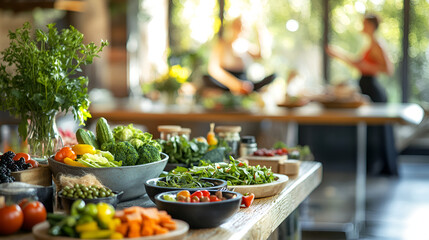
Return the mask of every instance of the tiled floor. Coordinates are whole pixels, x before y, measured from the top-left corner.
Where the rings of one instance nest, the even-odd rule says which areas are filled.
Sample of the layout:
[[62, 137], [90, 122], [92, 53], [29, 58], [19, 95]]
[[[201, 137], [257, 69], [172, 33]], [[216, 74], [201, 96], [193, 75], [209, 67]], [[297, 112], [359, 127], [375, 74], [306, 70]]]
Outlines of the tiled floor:
[[[429, 239], [429, 156], [400, 156], [400, 177], [368, 177], [367, 182], [366, 211], [366, 219], [364, 227], [360, 234], [360, 239], [373, 240], [379, 239], [398, 240], [410, 240]], [[322, 184], [310, 197], [301, 209], [301, 215], [303, 231], [302, 240], [337, 239], [346, 239], [347, 234], [343, 233], [351, 229], [350, 225], [344, 223], [351, 222], [354, 211], [354, 173], [325, 172]]]

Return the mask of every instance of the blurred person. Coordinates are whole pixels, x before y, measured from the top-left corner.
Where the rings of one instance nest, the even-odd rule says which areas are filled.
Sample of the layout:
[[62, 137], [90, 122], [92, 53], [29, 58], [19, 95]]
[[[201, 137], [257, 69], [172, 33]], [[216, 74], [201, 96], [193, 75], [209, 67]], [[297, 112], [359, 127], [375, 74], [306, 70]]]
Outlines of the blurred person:
[[[247, 46], [246, 42], [240, 41], [242, 30], [242, 22], [240, 17], [234, 19], [231, 23], [225, 25], [224, 33], [223, 37], [219, 37], [214, 46], [210, 55], [208, 69], [210, 76], [206, 82], [206, 86], [214, 86], [224, 90], [228, 90], [234, 94], [239, 95], [248, 94], [253, 91], [257, 91], [274, 80], [276, 76], [272, 74], [259, 81], [254, 82], [247, 79], [246, 73], [246, 69], [251, 59], [258, 59], [262, 58], [260, 40], [259, 35], [257, 46]], [[243, 51], [238, 51], [240, 49]]]
[[[375, 35], [379, 25], [380, 21], [379, 17], [373, 14], [366, 14], [363, 19], [363, 24], [362, 33], [366, 35], [370, 40], [369, 46], [359, 60], [354, 60], [329, 46], [326, 47], [327, 54], [344, 62], [358, 69], [361, 74], [359, 84], [362, 94], [368, 95], [373, 102], [378, 103], [384, 103], [388, 100], [386, 91], [375, 78], [379, 74], [386, 74], [390, 77], [394, 71], [393, 65], [382, 46], [380, 44]], [[368, 171], [372, 174], [398, 175], [397, 160], [397, 152], [394, 140], [393, 129], [391, 125], [378, 126], [368, 127], [368, 149], [367, 153], [372, 156], [367, 158], [368, 162]], [[380, 156], [377, 156], [377, 152], [381, 154]], [[382, 149], [380, 153], [380, 148]]]
[[359, 81], [359, 85], [362, 93], [368, 95], [373, 102], [387, 102], [387, 95], [384, 89], [377, 81], [376, 77], [380, 72], [391, 76], [394, 70], [393, 65], [380, 44], [375, 35], [376, 31], [378, 28], [380, 20], [376, 15], [369, 14], [364, 16], [362, 33], [368, 36], [370, 40], [370, 43], [368, 48], [360, 59], [356, 60], [351, 59], [345, 55], [329, 46], [326, 49], [327, 54], [344, 62], [358, 69], [361, 73], [361, 77]]

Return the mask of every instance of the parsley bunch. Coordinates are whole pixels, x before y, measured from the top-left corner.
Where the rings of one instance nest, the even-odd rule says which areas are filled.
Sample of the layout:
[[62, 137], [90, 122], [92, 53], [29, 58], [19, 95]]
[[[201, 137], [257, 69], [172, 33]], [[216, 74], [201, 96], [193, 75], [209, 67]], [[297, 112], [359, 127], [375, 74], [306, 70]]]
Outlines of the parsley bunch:
[[58, 31], [54, 24], [47, 25], [47, 32], [36, 29], [34, 37], [31, 33], [31, 26], [28, 22], [14, 32], [9, 30], [10, 46], [1, 52], [2, 60], [0, 67], [0, 96], [1, 102], [0, 109], [7, 110], [10, 114], [20, 118], [19, 133], [22, 138], [26, 140], [28, 121], [32, 115], [46, 115], [55, 112], [65, 112], [72, 111], [76, 120], [82, 125], [87, 118], [91, 116], [88, 111], [89, 103], [87, 89], [88, 77], [77, 75], [82, 71], [80, 66], [90, 64], [97, 55], [108, 43], [103, 40], [98, 48], [94, 43], [83, 44], [83, 34], [72, 27]]

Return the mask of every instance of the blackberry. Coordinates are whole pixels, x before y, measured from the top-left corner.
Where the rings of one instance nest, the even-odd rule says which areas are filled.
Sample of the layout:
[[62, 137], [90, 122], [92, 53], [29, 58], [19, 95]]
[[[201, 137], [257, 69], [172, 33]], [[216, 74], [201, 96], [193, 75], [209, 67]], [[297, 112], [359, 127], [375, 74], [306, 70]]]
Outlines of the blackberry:
[[25, 170], [31, 167], [31, 164], [27, 163], [26, 163], [22, 165], [21, 168], [21, 169]]
[[14, 164], [14, 160], [11, 158], [3, 158], [1, 162], [1, 164], [8, 167], [12, 165], [16, 165]]
[[21, 167], [25, 164], [26, 164], [25, 160], [22, 156], [18, 161], [15, 161], [15, 164]]
[[5, 153], [4, 153], [1, 158], [2, 160], [6, 159], [10, 159], [12, 160], [15, 156], [17, 154], [13, 153], [15, 152], [9, 151]]
[[13, 165], [8, 166], [8, 168], [12, 171], [10, 172], [15, 172], [21, 170], [18, 165], [13, 164]]

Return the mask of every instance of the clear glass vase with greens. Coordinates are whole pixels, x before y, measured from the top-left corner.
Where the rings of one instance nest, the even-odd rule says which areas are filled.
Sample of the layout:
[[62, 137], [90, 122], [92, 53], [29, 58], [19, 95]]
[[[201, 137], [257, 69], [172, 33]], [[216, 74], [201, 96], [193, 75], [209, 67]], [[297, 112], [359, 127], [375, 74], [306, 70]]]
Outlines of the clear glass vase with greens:
[[21, 120], [18, 128], [19, 134], [22, 138], [28, 140], [30, 150], [34, 157], [45, 158], [54, 153], [63, 143], [58, 142], [55, 121], [56, 113], [72, 111], [75, 118], [80, 124], [84, 124], [87, 118], [91, 116], [88, 110], [90, 103], [87, 90], [88, 78], [79, 74], [82, 70], [81, 65], [91, 64], [99, 52], [108, 44], [102, 40], [100, 46], [90, 43], [86, 45], [83, 42], [83, 34], [72, 26], [60, 31], [52, 24], [47, 25], [47, 32], [37, 28], [33, 36], [30, 23], [25, 23], [23, 27], [9, 32], [10, 46], [1, 52], [0, 77], [0, 94], [1, 102], [0, 109], [8, 111], [13, 115]]

